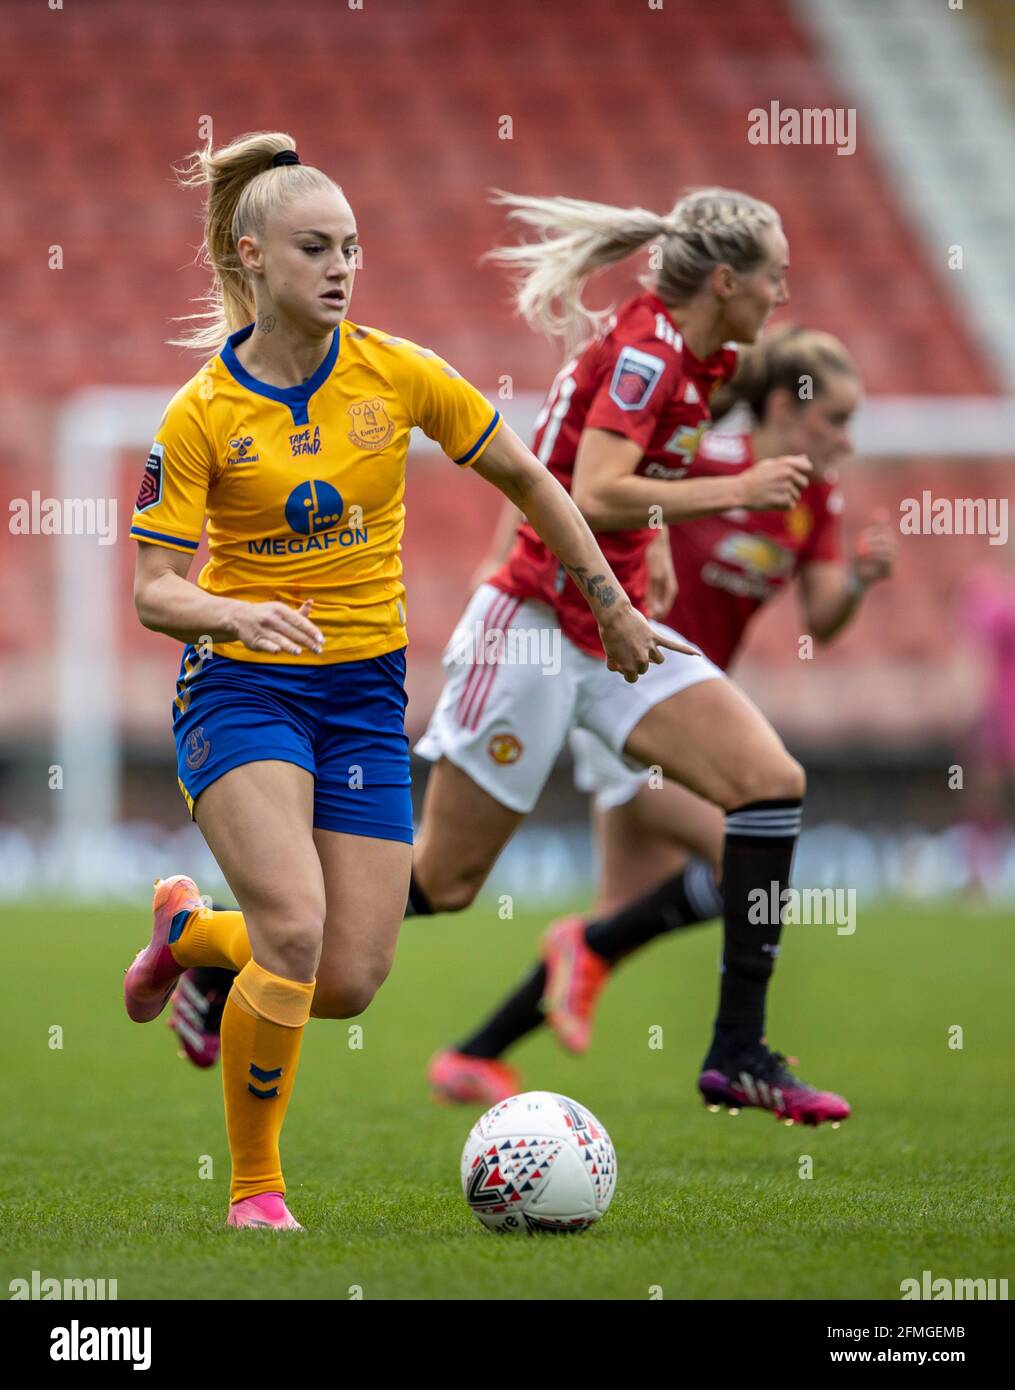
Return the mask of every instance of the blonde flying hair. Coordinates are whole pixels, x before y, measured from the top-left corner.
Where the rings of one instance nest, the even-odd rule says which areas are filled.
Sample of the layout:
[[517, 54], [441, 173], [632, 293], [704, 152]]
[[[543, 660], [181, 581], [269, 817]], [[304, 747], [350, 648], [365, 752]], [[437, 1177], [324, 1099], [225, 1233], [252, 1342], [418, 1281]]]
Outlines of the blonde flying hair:
[[509, 207], [509, 218], [537, 230], [540, 239], [493, 249], [486, 257], [516, 271], [515, 308], [532, 326], [564, 339], [569, 354], [596, 333], [613, 309], [594, 311], [583, 302], [582, 291], [592, 272], [625, 259], [651, 242], [659, 242], [661, 258], [658, 270], [640, 282], [669, 302], [684, 303], [694, 296], [717, 265], [726, 264], [739, 273], [750, 272], [764, 260], [763, 231], [781, 225], [777, 211], [768, 204], [737, 191], [714, 187], [690, 190], [664, 215], [638, 207], [627, 209], [564, 197], [530, 197], [494, 190], [493, 202]]
[[[782, 325], [765, 333], [755, 344], [739, 348], [737, 372], [731, 381], [716, 391], [711, 402], [712, 418], [717, 421], [737, 404], [746, 404], [756, 422], [762, 421], [769, 396], [777, 389], [784, 388], [799, 402], [817, 397], [826, 389], [830, 375], [836, 372], [858, 378], [857, 367], [842, 342], [830, 334], [793, 325]], [[809, 384], [808, 395], [800, 395], [805, 378]]]
[[173, 168], [181, 187], [207, 187], [203, 241], [198, 253], [202, 264], [213, 272], [213, 286], [197, 301], [208, 306], [204, 311], [179, 317], [174, 321], [195, 323], [195, 327], [171, 341], [172, 345], [217, 352], [229, 335], [256, 318], [254, 291], [235, 248], [241, 235], [262, 235], [268, 214], [295, 197], [327, 189], [341, 191], [331, 178], [312, 166], [301, 164], [272, 165], [273, 156], [284, 150], [297, 150], [292, 136], [281, 132], [257, 132], [243, 135], [216, 150], [209, 146], [193, 151], [184, 164]]

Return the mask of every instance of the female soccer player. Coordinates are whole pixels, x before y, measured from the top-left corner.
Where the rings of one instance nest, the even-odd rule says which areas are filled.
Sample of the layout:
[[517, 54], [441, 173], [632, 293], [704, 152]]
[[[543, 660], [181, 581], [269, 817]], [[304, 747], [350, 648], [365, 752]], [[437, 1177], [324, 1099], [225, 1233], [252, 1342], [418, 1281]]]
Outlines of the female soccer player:
[[[757, 612], [796, 580], [807, 632], [822, 643], [835, 638], [856, 615], [867, 588], [891, 574], [895, 537], [885, 522], [876, 520], [862, 532], [850, 564], [843, 563], [837, 467], [851, 451], [849, 423], [861, 395], [856, 370], [843, 345], [829, 335], [788, 327], [771, 332], [742, 355], [734, 383], [722, 392], [724, 403], [744, 405], [723, 429], [706, 433], [687, 477], [720, 479], [732, 510], [673, 527], [660, 543], [675, 579], [676, 600], [666, 622], [697, 642], [718, 666], [728, 667]], [[506, 1049], [545, 1020], [566, 1049], [580, 1054], [590, 1045], [594, 1006], [614, 964], [658, 936], [718, 916], [723, 905], [714, 879], [722, 859], [723, 824], [720, 810], [684, 788], [629, 769], [594, 736], [580, 729], [570, 736], [578, 787], [595, 793], [595, 817], [602, 869], [597, 910], [590, 920], [571, 918], [552, 924], [544, 941], [543, 958], [519, 987], [467, 1040], [434, 1056], [429, 1075], [436, 1094], [445, 1100], [490, 1104], [524, 1089], [518, 1071], [498, 1060]], [[749, 512], [741, 505], [744, 475], [760, 456], [798, 453], [811, 459], [816, 473], [791, 511]], [[749, 1089], [735, 1084], [733, 1102], [757, 1104]], [[738, 416], [748, 431], [733, 431]]]
[[[400, 559], [405, 459], [411, 427], [418, 425], [460, 465], [470, 465], [517, 504], [585, 596], [609, 657], [610, 678], [623, 686], [663, 659], [659, 648], [690, 649], [656, 634], [628, 600], [574, 503], [474, 388], [431, 351], [347, 320], [358, 254], [356, 222], [341, 189], [323, 172], [300, 163], [289, 135], [263, 132], [196, 153], [180, 181], [207, 188], [205, 249], [215, 277], [205, 324], [180, 341], [215, 353], [169, 403], [146, 465], [130, 533], [138, 540], [134, 601], [142, 624], [185, 643], [173, 714], [180, 788], [242, 911], [205, 909], [192, 879], [179, 875], [156, 883], [152, 938], [127, 972], [124, 988], [128, 1016], [142, 1023], [157, 1017], [186, 967], [207, 965], [239, 971], [222, 1014], [223, 1085], [232, 1170], [228, 1225], [300, 1229], [285, 1205], [278, 1144], [308, 1017], [350, 1017], [363, 1011], [389, 971], [409, 881], [412, 831], [404, 688], [405, 611]], [[187, 576], [207, 518], [210, 559], [194, 585]]]
[[[596, 636], [580, 613], [573, 588], [530, 527], [523, 524], [507, 563], [477, 590], [446, 653], [447, 682], [419, 751], [437, 763], [429, 779], [409, 890], [416, 913], [459, 909], [471, 902], [507, 839], [535, 803], [562, 744], [574, 727], [590, 732], [610, 750], [652, 768], [725, 812], [721, 880], [724, 950], [718, 1014], [699, 1083], [709, 1097], [731, 1104], [753, 1103], [792, 1120], [838, 1120], [850, 1112], [843, 1098], [799, 1082], [764, 1042], [766, 997], [782, 926], [780, 910], [758, 925], [751, 894], [760, 889], [776, 902], [788, 879], [801, 816], [804, 774], [762, 715], [707, 657], [677, 657], [630, 691], [608, 681]], [[528, 319], [576, 343], [596, 323], [580, 296], [589, 273], [656, 241], [655, 270], [645, 292], [622, 305], [613, 321], [563, 366], [537, 421], [535, 451], [551, 472], [568, 484], [633, 598], [645, 601], [647, 549], [661, 524], [717, 514], [735, 504], [756, 511], [795, 507], [812, 468], [800, 454], [765, 460], [737, 478], [733, 495], [725, 477], [685, 478], [710, 422], [710, 397], [733, 373], [736, 355], [730, 342], [753, 343], [772, 309], [787, 300], [788, 247], [775, 210], [739, 192], [707, 188], [688, 194], [666, 216], [562, 199], [502, 197], [518, 219], [540, 232], [540, 239], [496, 253], [520, 271], [517, 306]], [[546, 650], [557, 627], [564, 633], [555, 676], [523, 653]], [[490, 632], [502, 634], [505, 660], [489, 660]], [[744, 1076], [752, 1101], [740, 1102]]]

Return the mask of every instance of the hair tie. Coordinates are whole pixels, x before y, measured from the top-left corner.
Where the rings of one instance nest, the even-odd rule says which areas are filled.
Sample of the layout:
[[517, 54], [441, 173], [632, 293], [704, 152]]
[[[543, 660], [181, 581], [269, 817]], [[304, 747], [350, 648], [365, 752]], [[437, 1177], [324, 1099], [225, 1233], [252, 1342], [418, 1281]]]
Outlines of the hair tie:
[[295, 165], [300, 163], [298, 154], [295, 150], [283, 149], [274, 155], [271, 163], [271, 167], [279, 167], [285, 165]]

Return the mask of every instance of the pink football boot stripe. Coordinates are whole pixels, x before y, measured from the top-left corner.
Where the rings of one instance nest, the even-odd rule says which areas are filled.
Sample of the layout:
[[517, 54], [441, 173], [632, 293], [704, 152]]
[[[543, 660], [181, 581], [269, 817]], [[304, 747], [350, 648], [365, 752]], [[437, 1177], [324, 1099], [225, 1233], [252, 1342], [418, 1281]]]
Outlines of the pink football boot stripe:
[[215, 1064], [220, 1054], [220, 1022], [222, 1002], [222, 991], [202, 991], [194, 982], [197, 972], [189, 968], [180, 978], [173, 997], [171, 1015], [167, 1026], [177, 1035], [181, 1044], [180, 1055], [187, 1058], [198, 1068], [208, 1068]]
[[124, 998], [128, 1016], [135, 1022], [151, 1022], [162, 1012], [185, 968], [177, 963], [169, 948], [168, 941], [173, 919], [179, 912], [199, 910], [203, 905], [196, 884], [188, 876], [179, 875], [156, 881], [153, 905], [153, 925], [151, 941], [137, 955], [124, 978]]

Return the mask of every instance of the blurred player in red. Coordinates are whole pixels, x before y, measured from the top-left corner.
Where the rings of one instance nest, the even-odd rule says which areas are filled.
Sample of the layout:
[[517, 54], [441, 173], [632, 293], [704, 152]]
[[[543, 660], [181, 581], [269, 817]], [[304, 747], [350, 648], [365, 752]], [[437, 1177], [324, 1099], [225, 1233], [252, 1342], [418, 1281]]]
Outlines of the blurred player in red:
[[[723, 427], [706, 433], [692, 463], [673, 467], [673, 478], [718, 480], [725, 489], [731, 509], [663, 530], [653, 552], [654, 595], [670, 626], [697, 643], [718, 666], [728, 667], [759, 609], [796, 582], [806, 632], [821, 643], [833, 639], [855, 617], [867, 588], [890, 574], [896, 541], [884, 519], [865, 528], [848, 564], [843, 558], [837, 466], [852, 452], [848, 425], [861, 395], [856, 371], [842, 344], [828, 335], [789, 327], [770, 332], [755, 348], [744, 351], [735, 381], [715, 398], [716, 413], [735, 405]], [[591, 733], [578, 729], [570, 736], [578, 786], [595, 794], [594, 816], [602, 871], [596, 912], [591, 919], [569, 918], [552, 924], [544, 940], [543, 958], [502, 1006], [467, 1040], [436, 1055], [430, 1066], [430, 1081], [439, 1098], [487, 1105], [524, 1089], [519, 1072], [499, 1060], [507, 1048], [545, 1021], [568, 1051], [583, 1053], [590, 1044], [595, 1004], [615, 964], [657, 936], [721, 915], [722, 899], [716, 884], [723, 851], [723, 812], [684, 787], [630, 769]], [[790, 511], [750, 511], [743, 505], [756, 458], [805, 453], [816, 473]], [[731, 1088], [714, 1081], [715, 1099], [751, 1104], [755, 1080]], [[660, 885], [645, 894], [646, 882]], [[801, 383], [810, 384], [802, 401]]]
[[[706, 656], [671, 654], [632, 689], [612, 680], [564, 573], [524, 523], [504, 565], [477, 589], [445, 653], [446, 683], [418, 752], [436, 762], [428, 781], [410, 888], [413, 912], [454, 911], [470, 904], [510, 835], [535, 804], [564, 741], [575, 730], [583, 731], [611, 758], [651, 768], [712, 804], [721, 826], [721, 905], [713, 892], [704, 916], [720, 911], [725, 925], [719, 1010], [698, 1085], [707, 1099], [760, 1106], [792, 1121], [836, 1121], [850, 1114], [844, 1099], [798, 1080], [765, 1041], [765, 1005], [782, 927], [782, 913], [752, 914], [752, 893], [787, 884], [802, 813], [805, 775], [763, 716]], [[639, 606], [647, 601], [649, 552], [663, 525], [714, 515], [736, 504], [748, 510], [793, 509], [809, 479], [812, 465], [800, 451], [761, 460], [737, 478], [689, 474], [711, 419], [710, 401], [736, 370], [736, 343], [754, 343], [772, 309], [787, 302], [788, 247], [775, 210], [738, 192], [706, 188], [683, 197], [668, 217], [563, 199], [502, 198], [541, 239], [500, 250], [496, 258], [521, 271], [516, 303], [529, 322], [562, 334], [573, 354], [558, 374], [536, 423], [534, 451], [577, 500], [626, 589]], [[658, 244], [644, 293], [624, 302], [608, 324], [582, 307], [581, 288], [592, 270], [624, 259], [652, 240]], [[687, 916], [687, 894], [682, 879], [664, 884], [661, 911]], [[455, 1059], [437, 1059], [434, 1080], [453, 1091]], [[561, 653], [554, 666], [546, 649], [557, 636]], [[750, 1100], [740, 1099], [742, 1077], [748, 1077]]]

